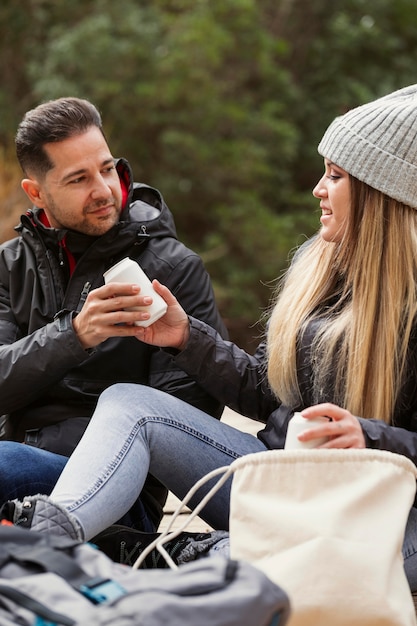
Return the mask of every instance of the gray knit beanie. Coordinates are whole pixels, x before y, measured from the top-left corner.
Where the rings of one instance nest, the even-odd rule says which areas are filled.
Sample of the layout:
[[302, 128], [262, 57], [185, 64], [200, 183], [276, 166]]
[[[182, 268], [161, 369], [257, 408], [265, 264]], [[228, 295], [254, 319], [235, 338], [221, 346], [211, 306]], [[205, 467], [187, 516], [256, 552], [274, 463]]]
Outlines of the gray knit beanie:
[[405, 204], [417, 209], [417, 85], [411, 85], [369, 103], [358, 107], [335, 119], [325, 133], [318, 147], [318, 152], [324, 157], [340, 167], [361, 181], [395, 199]]

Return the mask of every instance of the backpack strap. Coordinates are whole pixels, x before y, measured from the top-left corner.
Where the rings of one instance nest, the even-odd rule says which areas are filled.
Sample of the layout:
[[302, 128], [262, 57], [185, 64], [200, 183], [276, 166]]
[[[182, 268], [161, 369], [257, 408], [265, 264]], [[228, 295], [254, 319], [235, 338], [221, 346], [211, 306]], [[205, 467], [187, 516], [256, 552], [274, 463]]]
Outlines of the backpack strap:
[[53, 624], [65, 626], [73, 626], [77, 623], [72, 619], [65, 615], [55, 612], [24, 593], [14, 588], [1, 584], [0, 585], [0, 594], [16, 603], [19, 606], [25, 608], [41, 618], [50, 624]]
[[127, 593], [120, 584], [110, 579], [101, 577], [92, 577], [79, 566], [71, 553], [80, 543], [72, 539], [50, 536], [14, 526], [0, 526], [0, 569], [11, 561], [18, 563], [24, 568], [32, 566], [32, 570], [54, 573], [62, 578], [76, 590], [84, 595], [94, 604], [109, 602]]
[[113, 580], [101, 577], [91, 577], [76, 563], [75, 559], [60, 550], [48, 545], [37, 544], [32, 546], [29, 550], [25, 547], [18, 546], [10, 555], [10, 559], [18, 563], [22, 566], [35, 565], [45, 572], [50, 572], [58, 575], [71, 585], [74, 589], [78, 591], [88, 598], [94, 604], [100, 604], [105, 602], [109, 602], [127, 593], [120, 584]]

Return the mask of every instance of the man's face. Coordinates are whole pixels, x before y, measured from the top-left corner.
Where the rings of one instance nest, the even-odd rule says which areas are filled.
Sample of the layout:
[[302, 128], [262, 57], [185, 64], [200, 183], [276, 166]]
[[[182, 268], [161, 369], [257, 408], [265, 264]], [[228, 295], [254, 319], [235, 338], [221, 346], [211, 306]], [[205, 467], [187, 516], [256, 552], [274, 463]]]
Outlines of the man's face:
[[[44, 148], [53, 165], [42, 180], [26, 179], [21, 185], [37, 207], [43, 208], [53, 228], [66, 228], [94, 236], [102, 235], [118, 222], [121, 210], [122, 196], [120, 181], [108, 146], [98, 127], [92, 127], [83, 133], [59, 142], [45, 144]], [[31, 195], [30, 191], [36, 190], [35, 195]]]

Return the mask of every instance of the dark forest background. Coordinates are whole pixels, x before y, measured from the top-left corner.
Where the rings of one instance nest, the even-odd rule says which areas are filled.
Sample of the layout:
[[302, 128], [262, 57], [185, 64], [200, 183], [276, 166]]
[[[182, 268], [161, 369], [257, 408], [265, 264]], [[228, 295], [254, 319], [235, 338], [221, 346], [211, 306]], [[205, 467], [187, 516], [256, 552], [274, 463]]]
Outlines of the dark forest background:
[[218, 303], [234, 340], [250, 350], [262, 329], [256, 324], [269, 304], [275, 280], [286, 268], [290, 252], [319, 227], [319, 209], [310, 191], [322, 173], [322, 161], [315, 148], [331, 119], [352, 107], [406, 85], [417, 82], [417, 3], [413, 0], [215, 0], [58, 0], [2, 0], [0, 7], [0, 242], [15, 236], [13, 227], [28, 204], [20, 188], [20, 172], [15, 159], [13, 140], [16, 127], [26, 110], [45, 100], [69, 94], [91, 99], [102, 112], [105, 131], [114, 155], [129, 158], [137, 180], [160, 188], [175, 217], [180, 239], [201, 254], [212, 277]]

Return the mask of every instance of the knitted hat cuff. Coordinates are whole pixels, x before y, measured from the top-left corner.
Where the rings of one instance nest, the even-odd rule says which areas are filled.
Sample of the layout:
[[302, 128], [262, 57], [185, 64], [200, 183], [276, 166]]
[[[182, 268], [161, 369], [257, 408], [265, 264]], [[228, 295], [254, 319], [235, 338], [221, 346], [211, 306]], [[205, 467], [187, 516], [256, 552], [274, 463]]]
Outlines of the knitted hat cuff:
[[398, 201], [417, 209], [417, 84], [352, 110], [334, 120], [325, 133], [318, 147], [318, 153], [353, 176]]

